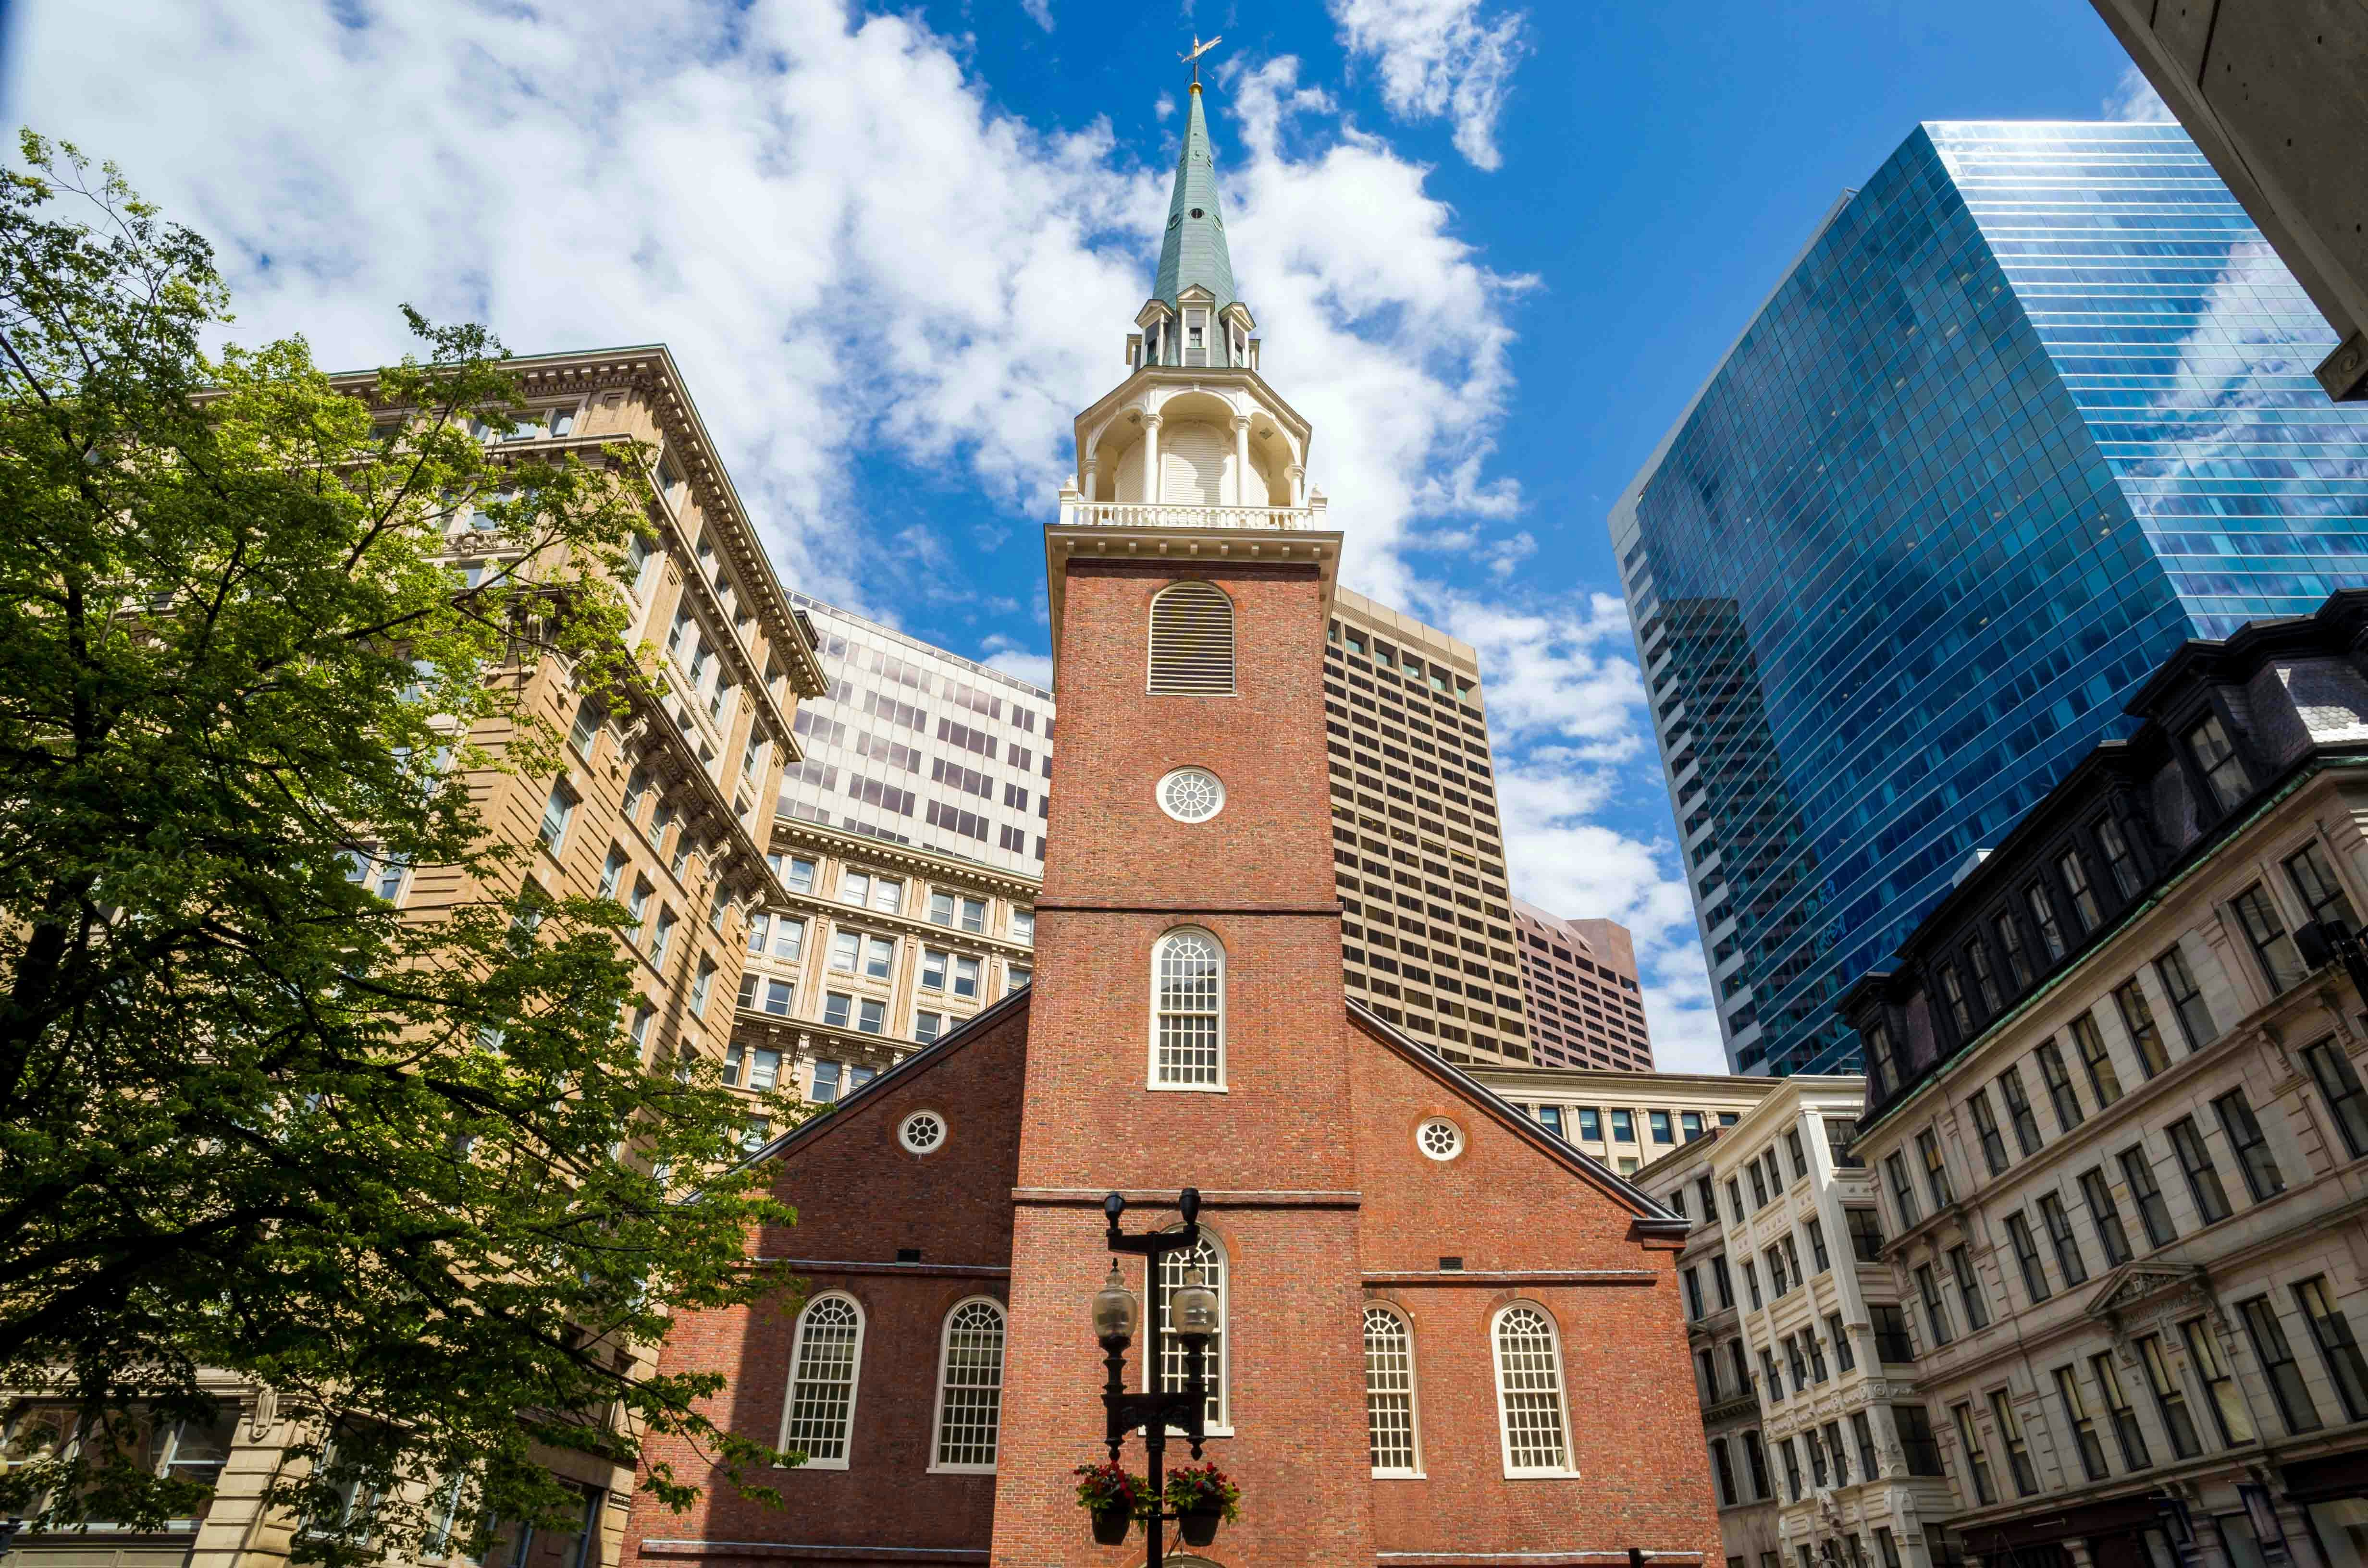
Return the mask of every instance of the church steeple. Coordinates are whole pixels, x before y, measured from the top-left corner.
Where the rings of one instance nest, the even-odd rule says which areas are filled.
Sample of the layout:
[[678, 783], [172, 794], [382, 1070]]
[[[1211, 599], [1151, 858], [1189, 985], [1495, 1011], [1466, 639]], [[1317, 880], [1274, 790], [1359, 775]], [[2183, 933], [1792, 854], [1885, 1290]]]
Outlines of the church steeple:
[[1190, 86], [1188, 119], [1174, 181], [1153, 297], [1174, 310], [1180, 307], [1182, 291], [1196, 288], [1207, 291], [1216, 313], [1235, 302], [1234, 280], [1200, 85], [1196, 79]]

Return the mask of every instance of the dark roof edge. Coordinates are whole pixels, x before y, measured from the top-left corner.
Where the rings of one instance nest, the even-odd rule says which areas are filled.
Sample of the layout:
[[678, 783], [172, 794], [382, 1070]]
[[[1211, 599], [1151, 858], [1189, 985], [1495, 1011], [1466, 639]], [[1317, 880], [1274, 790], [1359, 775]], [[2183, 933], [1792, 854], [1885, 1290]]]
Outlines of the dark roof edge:
[[1553, 1134], [1480, 1082], [1418, 1044], [1363, 1004], [1350, 998], [1345, 1005], [1350, 1019], [1428, 1074], [1478, 1105], [1535, 1148], [1601, 1187], [1634, 1210], [1638, 1227], [1648, 1234], [1683, 1235], [1691, 1232], [1692, 1221], [1665, 1208], [1646, 1193], [1578, 1149]]

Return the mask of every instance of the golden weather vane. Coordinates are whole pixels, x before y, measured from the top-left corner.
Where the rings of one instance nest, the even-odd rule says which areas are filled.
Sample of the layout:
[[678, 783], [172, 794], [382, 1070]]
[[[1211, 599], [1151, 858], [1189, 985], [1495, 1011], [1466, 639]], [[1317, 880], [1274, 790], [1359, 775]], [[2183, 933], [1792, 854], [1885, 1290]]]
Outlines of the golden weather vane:
[[1193, 47], [1190, 51], [1179, 56], [1179, 60], [1191, 65], [1193, 84], [1198, 85], [1198, 62], [1201, 56], [1216, 47], [1222, 40], [1222, 35], [1214, 36], [1204, 43], [1199, 40], [1196, 33], [1193, 37]]

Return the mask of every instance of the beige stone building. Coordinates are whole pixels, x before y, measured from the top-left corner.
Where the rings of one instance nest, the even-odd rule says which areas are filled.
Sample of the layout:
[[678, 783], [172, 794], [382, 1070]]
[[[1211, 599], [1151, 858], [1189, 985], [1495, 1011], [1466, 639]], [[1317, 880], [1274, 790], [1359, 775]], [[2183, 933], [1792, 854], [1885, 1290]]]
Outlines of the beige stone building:
[[809, 1102], [828, 1105], [1031, 980], [1036, 879], [924, 847], [903, 845], [783, 816], [775, 824], [771, 857], [789, 898], [752, 919], [725, 1080], [756, 1092], [792, 1083]]
[[[685, 1056], [726, 1061], [752, 915], [787, 897], [766, 858], [782, 768], [798, 756], [791, 726], [796, 704], [824, 686], [811, 635], [791, 609], [669, 353], [651, 347], [513, 359], [529, 407], [516, 425], [477, 432], [498, 449], [598, 458], [603, 445], [635, 438], [654, 447], [656, 505], [632, 554], [627, 639], [655, 646], [658, 665], [620, 708], [590, 705], [555, 658], [521, 672], [529, 703], [568, 737], [564, 768], [555, 776], [472, 778], [476, 804], [494, 833], [537, 848], [527, 875], [557, 893], [612, 895], [636, 915], [632, 950], [641, 971], [641, 1001], [624, 1022], [653, 1062]], [[154, 1435], [157, 1464], [219, 1483], [207, 1514], [153, 1535], [95, 1528], [67, 1537], [19, 1537], [10, 1568], [238, 1568], [283, 1561], [294, 1524], [258, 1506], [290, 1431], [271, 1390], [221, 1377], [221, 1418]], [[551, 1468], [583, 1489], [584, 1513], [574, 1532], [505, 1540], [499, 1568], [588, 1568], [615, 1560], [633, 1474], [575, 1453], [550, 1453]], [[436, 868], [412, 869], [359, 858], [352, 874], [403, 908], [427, 912], [483, 892]], [[10, 1453], [72, 1428], [72, 1413], [37, 1404], [12, 1412], [5, 1439]], [[472, 528], [465, 513], [452, 520], [448, 556], [457, 570], [476, 571], [500, 559], [497, 537]], [[373, 376], [336, 377], [342, 391], [369, 397]], [[384, 412], [391, 430], [404, 411]]]
[[1342, 903], [1345, 976], [1352, 994], [1450, 1061], [1464, 1065], [1535, 1061], [1527, 1025], [1476, 650], [1412, 618], [1343, 588], [1336, 596], [1324, 663], [1337, 880]]
[[1738, 1076], [1644, 1072], [1612, 1068], [1477, 1066], [1468, 1069], [1483, 1084], [1624, 1177], [1737, 1121], [1763, 1100], [1773, 1081]]
[[1865, 1091], [1855, 1076], [1725, 1080], [1766, 1086], [1738, 1121], [1644, 1167], [1636, 1183], [1695, 1222], [1679, 1263], [1728, 1568], [1930, 1568], [1921, 1521], [1946, 1509], [1948, 1495], [1919, 1405], [1909, 1397], [1903, 1312], [1891, 1271], [1883, 1264], [1873, 1181], [1854, 1153], [1855, 1126]]
[[1963, 1553], [2022, 1568], [2357, 1568], [2368, 1543], [2368, 1128], [2362, 994], [2327, 944], [2368, 908], [2367, 595], [2348, 593], [2309, 618], [2255, 623], [2224, 642], [2189, 642], [2138, 695], [2136, 733], [2098, 748], [2013, 828], [1913, 933], [1895, 963], [1842, 999], [1870, 1062], [1870, 1102], [1857, 1146], [1881, 1186], [1886, 1258], [1914, 1323], [1916, 1387], [1944, 1453], [1954, 1495], [1939, 1527]]

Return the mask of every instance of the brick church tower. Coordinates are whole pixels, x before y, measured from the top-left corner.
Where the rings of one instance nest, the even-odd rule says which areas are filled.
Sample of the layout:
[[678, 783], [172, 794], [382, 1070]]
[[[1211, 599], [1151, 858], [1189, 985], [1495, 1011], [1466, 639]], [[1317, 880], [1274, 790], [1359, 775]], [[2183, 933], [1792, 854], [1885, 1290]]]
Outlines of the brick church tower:
[[[667, 1363], [727, 1372], [717, 1413], [746, 1435], [815, 1456], [778, 1478], [787, 1508], [760, 1509], [717, 1485], [688, 1517], [637, 1504], [628, 1554], [654, 1562], [970, 1562], [1013, 1568], [1138, 1563], [1143, 1542], [1097, 1547], [1071, 1495], [1069, 1469], [1100, 1458], [1102, 1362], [1087, 1312], [1106, 1268], [1101, 1198], [1124, 1193], [1134, 1231], [1172, 1222], [1181, 1187], [1202, 1192], [1201, 1266], [1221, 1294], [1208, 1453], [1243, 1486], [1242, 1516], [1199, 1561], [1273, 1568], [1623, 1565], [1630, 1547], [1697, 1568], [1721, 1551], [1673, 1264], [1687, 1224], [1347, 998], [1341, 980], [1322, 660], [1340, 540], [1304, 480], [1311, 428], [1261, 378], [1251, 312], [1235, 296], [1200, 87], [1194, 84], [1155, 291], [1128, 340], [1128, 377], [1076, 420], [1077, 472], [1045, 541], [1061, 732], [1033, 984], [766, 1150], [801, 1225], [757, 1239], [763, 1256], [793, 1259], [809, 1290], [795, 1316], [748, 1311], [686, 1318], [667, 1342]], [[1146, 1313], [1131, 1368], [1144, 1379], [1177, 1358], [1157, 1330], [1167, 1287], [1129, 1258]]]

